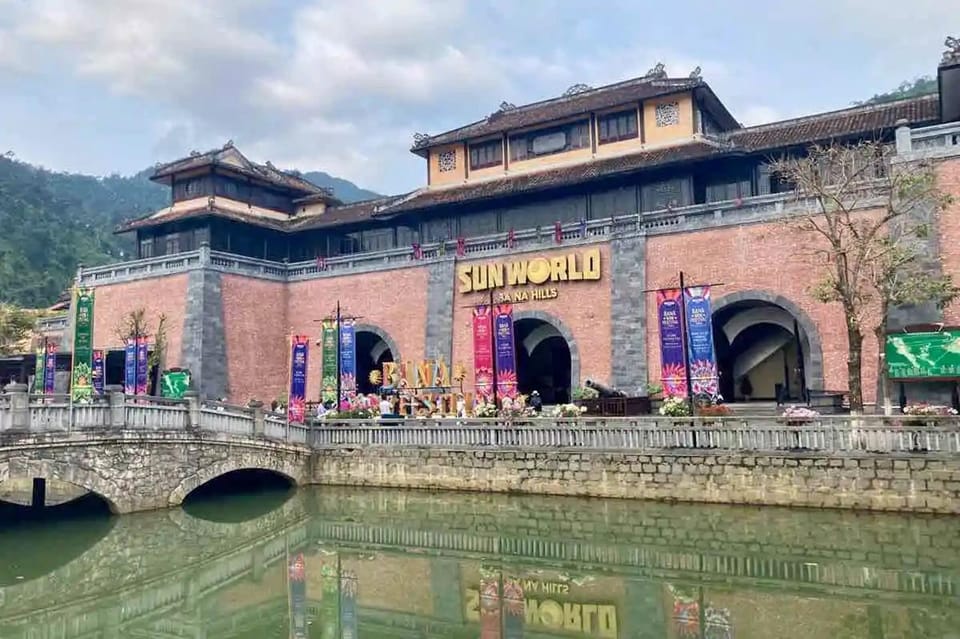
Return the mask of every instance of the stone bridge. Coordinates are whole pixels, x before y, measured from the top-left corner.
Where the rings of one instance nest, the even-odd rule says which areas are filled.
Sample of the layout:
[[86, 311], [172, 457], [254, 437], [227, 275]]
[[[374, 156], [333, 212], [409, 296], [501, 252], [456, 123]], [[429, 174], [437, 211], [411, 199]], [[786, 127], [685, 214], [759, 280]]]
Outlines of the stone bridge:
[[[273, 510], [243, 523], [213, 523], [179, 510], [120, 518], [103, 538], [50, 574], [0, 588], [0, 635], [5, 639], [107, 639], [138, 636], [233, 636], [243, 629], [247, 636], [273, 636], [289, 615], [283, 576], [287, 558], [298, 551], [307, 554], [309, 616], [320, 617], [317, 574], [324, 557], [338, 557], [345, 567], [377, 561], [389, 568], [359, 584], [361, 634], [378, 635], [377, 629], [399, 621], [419, 630], [433, 627], [436, 636], [465, 636], [471, 620], [460, 617], [463, 577], [481, 563], [518, 576], [558, 572], [617, 583], [621, 636], [666, 636], [641, 630], [668, 623], [652, 601], [663, 593], [665, 584], [743, 594], [768, 615], [783, 616], [792, 599], [803, 600], [805, 615], [834, 602], [853, 611], [875, 606], [954, 630], [960, 621], [956, 603], [960, 590], [960, 556], [955, 523], [939, 518], [912, 519], [869, 515], [857, 516], [856, 523], [825, 512], [768, 513], [744, 509], [710, 509], [681, 505], [646, 504], [640, 513], [631, 502], [589, 502], [572, 511], [559, 499], [480, 495], [430, 496], [415, 492], [371, 490], [364, 493], [332, 487], [300, 492]], [[422, 596], [398, 597], [411, 571], [427, 570], [426, 583], [416, 586], [433, 598], [432, 615], [422, 612]], [[252, 588], [264, 594], [255, 602], [227, 605]], [[926, 636], [949, 636], [932, 628]]]
[[116, 514], [178, 506], [192, 490], [230, 471], [250, 469], [270, 471], [288, 478], [294, 486], [305, 482], [310, 466], [310, 451], [306, 444], [306, 430], [267, 416], [260, 407], [245, 409], [223, 406], [201, 406], [195, 397], [183, 402], [125, 398], [122, 393], [111, 393], [109, 403], [76, 405], [57, 398], [29, 402], [24, 388], [8, 389], [6, 405], [0, 405], [0, 484], [13, 479], [21, 484], [38, 477], [54, 483], [68, 483], [102, 497]]

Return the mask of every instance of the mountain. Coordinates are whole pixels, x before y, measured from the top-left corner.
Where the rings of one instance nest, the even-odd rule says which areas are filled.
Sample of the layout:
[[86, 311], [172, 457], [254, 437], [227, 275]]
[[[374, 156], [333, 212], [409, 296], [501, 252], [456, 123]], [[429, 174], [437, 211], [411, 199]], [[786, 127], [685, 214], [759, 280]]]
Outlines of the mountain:
[[303, 178], [318, 186], [332, 189], [336, 197], [346, 203], [350, 203], [355, 202], [382, 197], [382, 195], [372, 191], [360, 188], [353, 183], [347, 180], [333, 176], [321, 171], [313, 171], [301, 174]]
[[[169, 188], [150, 182], [151, 168], [131, 176], [112, 175], [105, 177], [55, 172], [17, 160], [10, 153], [0, 156], [0, 303], [9, 302], [20, 306], [37, 308], [52, 305], [64, 289], [70, 286], [78, 263], [94, 266], [129, 258], [134, 250], [133, 237], [113, 235], [113, 230], [123, 220], [142, 216], [169, 205]], [[379, 196], [375, 193], [362, 189], [350, 182], [322, 172], [309, 172], [303, 176], [319, 186], [332, 188], [336, 196], [347, 203]]]
[[867, 100], [855, 103], [855, 105], [870, 104], [877, 104], [934, 93], [938, 92], [938, 86], [937, 79], [930, 76], [922, 76], [910, 81], [904, 81], [895, 89], [886, 93], [877, 94]]

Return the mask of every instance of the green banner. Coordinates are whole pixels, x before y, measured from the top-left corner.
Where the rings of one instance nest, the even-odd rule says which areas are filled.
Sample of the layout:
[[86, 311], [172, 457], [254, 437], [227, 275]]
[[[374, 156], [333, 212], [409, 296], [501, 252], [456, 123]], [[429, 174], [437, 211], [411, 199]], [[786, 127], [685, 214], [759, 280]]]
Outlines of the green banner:
[[338, 371], [337, 360], [338, 338], [337, 322], [326, 320], [322, 326], [322, 366], [321, 377], [322, 381], [321, 402], [337, 402], [336, 394]]
[[44, 394], [44, 380], [45, 362], [46, 350], [45, 346], [36, 349], [36, 358], [34, 380], [32, 392], [36, 394]]
[[92, 370], [94, 293], [93, 289], [85, 289], [81, 288], [76, 290], [74, 298], [74, 334], [73, 353], [71, 373], [71, 399], [75, 402], [85, 402], [91, 400], [93, 393], [93, 374]]
[[163, 372], [161, 376], [161, 396], [167, 398], [182, 399], [185, 393], [190, 389], [191, 377], [189, 370], [181, 369], [172, 369]]
[[889, 379], [930, 378], [960, 378], [960, 330], [947, 330], [936, 332], [902, 333], [887, 336], [885, 348]]

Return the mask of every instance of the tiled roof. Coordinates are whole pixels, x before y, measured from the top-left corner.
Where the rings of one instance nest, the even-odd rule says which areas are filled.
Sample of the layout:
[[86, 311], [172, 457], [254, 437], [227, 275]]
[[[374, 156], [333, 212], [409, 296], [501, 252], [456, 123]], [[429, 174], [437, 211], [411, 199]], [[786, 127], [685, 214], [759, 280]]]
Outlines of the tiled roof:
[[195, 153], [185, 158], [157, 166], [151, 179], [157, 181], [175, 174], [211, 165], [219, 165], [246, 176], [265, 181], [274, 185], [297, 192], [303, 195], [322, 194], [333, 196], [330, 192], [292, 173], [282, 171], [269, 164], [258, 164], [249, 160], [233, 146], [231, 141], [221, 148], [208, 151], [204, 153]]
[[832, 139], [848, 137], [893, 128], [898, 120], [905, 119], [913, 126], [936, 122], [939, 118], [938, 96], [937, 94], [873, 105], [865, 105], [727, 132], [726, 137], [733, 145], [746, 151], [755, 151], [828, 141]]
[[404, 196], [394, 196], [369, 200], [333, 207], [328, 207], [323, 214], [306, 216], [292, 219], [288, 226], [290, 232], [331, 227], [372, 219], [378, 210], [382, 208], [388, 208], [390, 204], [402, 198]]
[[646, 168], [658, 167], [686, 161], [702, 159], [722, 154], [727, 149], [715, 143], [695, 142], [677, 146], [667, 147], [644, 152], [601, 159], [492, 180], [466, 184], [462, 186], [424, 190], [400, 203], [377, 212], [373, 216], [386, 215], [427, 207], [473, 201], [494, 197], [524, 193], [585, 182], [600, 177], [609, 177]]
[[118, 226], [115, 232], [120, 233], [161, 225], [169, 222], [213, 216], [280, 231], [284, 231], [287, 225], [285, 221], [271, 219], [263, 216], [235, 211], [216, 206], [212, 207], [205, 205], [200, 207], [185, 209], [161, 215], [154, 213], [141, 218], [125, 222]]
[[522, 128], [632, 102], [653, 98], [706, 85], [700, 78], [673, 78], [651, 79], [643, 77], [560, 97], [495, 112], [483, 120], [443, 133], [422, 139], [414, 148], [414, 152], [436, 145], [452, 143]]

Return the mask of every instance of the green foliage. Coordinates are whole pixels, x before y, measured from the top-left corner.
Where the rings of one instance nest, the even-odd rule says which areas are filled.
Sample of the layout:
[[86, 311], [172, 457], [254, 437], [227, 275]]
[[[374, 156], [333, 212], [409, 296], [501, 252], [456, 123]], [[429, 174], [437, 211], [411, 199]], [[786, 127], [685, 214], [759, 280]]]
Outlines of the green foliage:
[[599, 395], [598, 391], [589, 387], [577, 387], [572, 392], [572, 398], [576, 401], [589, 400], [596, 399]]
[[132, 254], [132, 239], [113, 235], [113, 230], [121, 220], [142, 215], [165, 206], [169, 199], [168, 189], [148, 181], [145, 174], [130, 177], [110, 176], [104, 178], [53, 172], [24, 163], [7, 156], [0, 156], [0, 245], [0, 300], [28, 307], [44, 307], [52, 304], [73, 279], [78, 263], [93, 266], [124, 258]]
[[907, 98], [916, 97], [937, 92], [938, 88], [936, 79], [930, 76], [922, 76], [910, 81], [904, 81], [895, 89], [889, 92], [877, 94], [867, 100], [853, 103], [856, 105], [873, 104], [877, 104], [894, 101]]
[[35, 320], [34, 315], [12, 304], [0, 303], [0, 354], [9, 354], [21, 350], [20, 343], [31, 334]]

